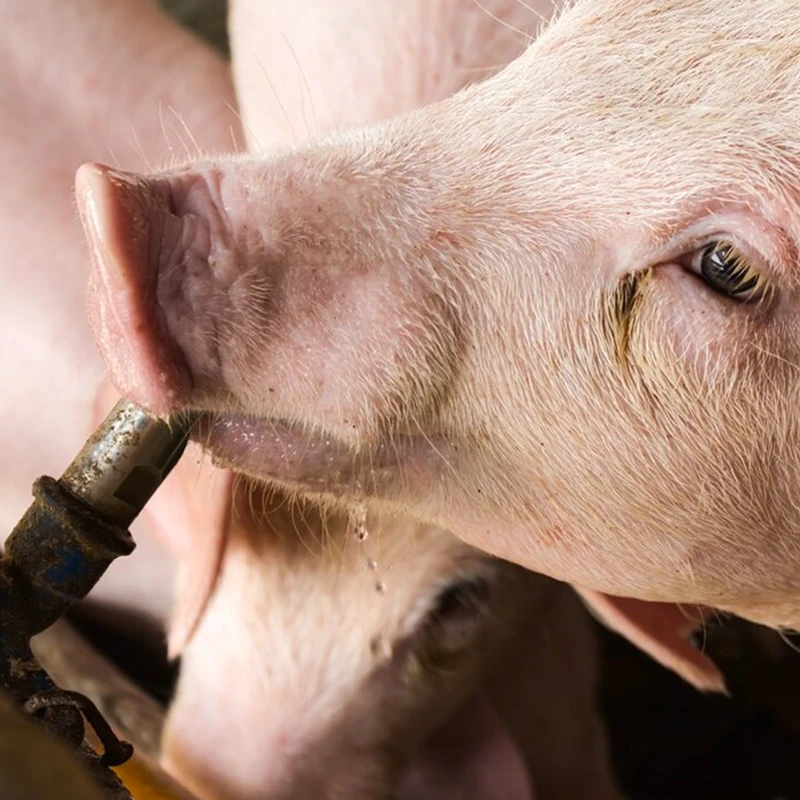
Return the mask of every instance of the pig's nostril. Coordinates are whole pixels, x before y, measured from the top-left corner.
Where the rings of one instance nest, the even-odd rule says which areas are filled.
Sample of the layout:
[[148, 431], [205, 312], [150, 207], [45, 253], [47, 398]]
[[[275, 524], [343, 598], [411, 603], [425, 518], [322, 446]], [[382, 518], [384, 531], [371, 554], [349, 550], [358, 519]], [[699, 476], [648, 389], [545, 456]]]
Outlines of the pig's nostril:
[[117, 172], [99, 164], [85, 164], [76, 173], [76, 191], [83, 224], [90, 244], [93, 264], [90, 298], [90, 319], [113, 382], [122, 394], [152, 411], [167, 412], [180, 405], [191, 390], [191, 378], [174, 342], [166, 334], [152, 290], [159, 275], [159, 266], [163, 250], [165, 211], [160, 188], [152, 180]]

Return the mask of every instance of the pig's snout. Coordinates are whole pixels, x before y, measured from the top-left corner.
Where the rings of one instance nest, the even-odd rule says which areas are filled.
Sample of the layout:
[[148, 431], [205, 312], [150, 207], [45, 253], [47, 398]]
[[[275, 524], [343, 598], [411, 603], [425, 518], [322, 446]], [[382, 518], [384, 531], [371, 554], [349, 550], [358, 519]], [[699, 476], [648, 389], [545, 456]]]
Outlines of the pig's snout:
[[[446, 235], [421, 218], [418, 231], [409, 233], [408, 218], [419, 217], [418, 207], [405, 208], [410, 193], [418, 204], [420, 187], [408, 188], [401, 179], [381, 187], [380, 175], [358, 170], [357, 162], [299, 158], [270, 163], [244, 160], [227, 165], [179, 171], [152, 178], [121, 174], [93, 164], [82, 167], [77, 176], [78, 199], [94, 255], [90, 305], [95, 334], [113, 379], [123, 394], [159, 413], [190, 407], [219, 413], [197, 433], [223, 461], [255, 475], [275, 475], [325, 491], [333, 473], [338, 486], [366, 489], [387, 483], [400, 461], [426, 472], [448, 445], [422, 436], [409, 419], [430, 417], [447, 393], [459, 364], [459, 319], [448, 296], [453, 284], [438, 275], [440, 248], [453, 246]], [[368, 216], [378, 202], [382, 213]]]
[[191, 387], [191, 375], [165, 316], [162, 298], [171, 291], [173, 301], [181, 305], [172, 324], [184, 326], [207, 323], [205, 318], [186, 315], [193, 296], [182, 291], [187, 273], [206, 284], [213, 280], [213, 273], [200, 274], [197, 264], [208, 263], [211, 248], [209, 214], [201, 216], [193, 210], [189, 198], [208, 197], [208, 190], [184, 186], [182, 202], [176, 202], [176, 188], [163, 179], [149, 180], [96, 165], [85, 165], [78, 171], [76, 185], [81, 213], [95, 265], [90, 281], [90, 310], [93, 327], [104, 356], [115, 353], [105, 361], [119, 390], [134, 400], [156, 411], [168, 411], [186, 401]]

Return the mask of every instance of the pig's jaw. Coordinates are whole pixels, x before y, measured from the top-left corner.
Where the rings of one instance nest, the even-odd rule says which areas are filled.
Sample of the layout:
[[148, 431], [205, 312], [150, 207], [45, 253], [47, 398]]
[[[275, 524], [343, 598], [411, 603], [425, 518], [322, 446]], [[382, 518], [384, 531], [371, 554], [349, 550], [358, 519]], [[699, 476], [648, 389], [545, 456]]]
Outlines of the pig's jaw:
[[280, 483], [297, 492], [325, 494], [344, 499], [358, 499], [375, 496], [391, 497], [400, 477], [415, 484], [427, 481], [438, 483], [446, 471], [453, 469], [458, 453], [447, 439], [422, 434], [395, 435], [389, 440], [380, 440], [373, 445], [362, 443], [356, 448], [329, 433], [316, 431], [281, 420], [261, 420], [242, 416], [209, 414], [201, 417], [192, 436], [206, 448], [217, 466], [234, 469], [257, 480]]

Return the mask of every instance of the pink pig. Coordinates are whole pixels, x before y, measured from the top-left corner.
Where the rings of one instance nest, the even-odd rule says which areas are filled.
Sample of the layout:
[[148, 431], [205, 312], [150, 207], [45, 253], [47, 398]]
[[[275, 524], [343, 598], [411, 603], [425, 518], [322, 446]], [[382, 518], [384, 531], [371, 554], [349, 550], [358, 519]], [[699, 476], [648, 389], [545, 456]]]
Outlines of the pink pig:
[[610, 773], [603, 729], [596, 708], [596, 652], [586, 612], [570, 588], [479, 552], [442, 530], [409, 521], [407, 515], [323, 513], [316, 503], [240, 492], [216, 589], [183, 655], [177, 693], [171, 705], [163, 745], [164, 765], [201, 798], [225, 800], [378, 800], [568, 800], [620, 800]]
[[[78, 175], [78, 191], [95, 261], [90, 316], [110, 374], [122, 393], [162, 414], [190, 408], [208, 412], [196, 435], [224, 466], [302, 494], [345, 505], [358, 495], [452, 531], [475, 547], [580, 586], [605, 618], [701, 686], [720, 688], [720, 676], [681, 638], [692, 624], [669, 603], [716, 608], [775, 626], [798, 626], [797, 512], [797, 350], [793, 316], [797, 233], [795, 100], [800, 88], [800, 10], [788, 0], [722, 6], [712, 0], [584, 0], [569, 5], [526, 51], [493, 76], [442, 100], [363, 128], [332, 133], [281, 151], [208, 160], [144, 177], [85, 165]], [[391, 50], [390, 20], [374, 48]]]

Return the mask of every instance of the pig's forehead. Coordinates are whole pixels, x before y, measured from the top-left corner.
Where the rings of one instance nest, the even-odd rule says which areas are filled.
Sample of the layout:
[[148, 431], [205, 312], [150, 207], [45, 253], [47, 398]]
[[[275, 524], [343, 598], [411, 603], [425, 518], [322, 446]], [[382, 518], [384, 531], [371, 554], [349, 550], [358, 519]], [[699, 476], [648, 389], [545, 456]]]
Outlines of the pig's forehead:
[[[788, 0], [757, 0], [753, 2], [723, 3], [716, 0], [586, 0], [572, 4], [523, 58], [538, 70], [544, 70], [535, 83], [543, 94], [568, 88], [580, 97], [613, 103], [618, 108], [625, 105], [635, 109], [682, 108], [701, 105], [730, 114], [742, 106], [745, 113], [750, 106], [778, 108], [783, 101], [798, 94], [800, 78], [800, 6]], [[783, 113], [794, 114], [792, 108], [783, 108]]]
[[713, 57], [732, 48], [739, 51], [743, 48], [759, 55], [763, 46], [795, 46], [798, 35], [797, 24], [800, 12], [794, 0], [751, 0], [747, 2], [722, 3], [717, 0], [573, 0], [565, 3], [542, 38], [549, 50], [589, 34], [606, 49], [624, 49], [627, 45], [637, 52], [642, 42], [650, 45], [649, 50], [639, 52], [639, 63], [646, 65], [655, 62], [682, 63], [690, 56], [708, 56], [713, 67]]
[[[522, 56], [488, 82], [457, 99], [451, 124], [464, 130], [463, 113], [472, 114], [472, 129], [499, 142], [498, 158], [506, 160], [506, 173], [519, 176], [516, 184], [528, 190], [524, 176], [555, 181], [554, 194], [566, 207], [598, 205], [606, 211], [617, 200], [641, 199], [643, 212], [649, 216], [661, 209], [670, 215], [694, 193], [712, 194], [738, 186], [742, 203], [761, 192], [791, 196], [800, 174], [800, 4], [779, 0], [745, 3], [692, 0], [585, 0], [572, 4]], [[455, 129], [445, 134], [456, 141]]]

